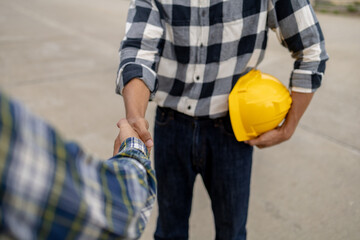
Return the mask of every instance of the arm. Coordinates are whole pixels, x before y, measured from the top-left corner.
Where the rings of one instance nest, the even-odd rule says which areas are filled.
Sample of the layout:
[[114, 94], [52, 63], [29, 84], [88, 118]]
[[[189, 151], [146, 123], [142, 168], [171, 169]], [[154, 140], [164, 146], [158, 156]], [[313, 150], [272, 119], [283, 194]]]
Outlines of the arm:
[[320, 87], [323, 74], [325, 70], [325, 62], [329, 59], [325, 50], [324, 38], [321, 29], [311, 5], [305, 0], [269, 0], [268, 17], [268, 27], [275, 31], [281, 44], [288, 48], [295, 60], [294, 67], [290, 80], [290, 85], [293, 103], [284, 123], [281, 127], [263, 134], [257, 138], [246, 142], [251, 145], [261, 147], [268, 147], [280, 143], [289, 139], [293, 134], [302, 116], [310, 103], [315, 91]]
[[119, 121], [121, 148], [117, 155], [105, 162], [83, 152], [79, 145], [64, 140], [53, 127], [31, 113], [20, 104], [6, 97], [0, 91], [0, 183], [2, 188], [0, 196], [0, 209], [3, 226], [2, 236], [22, 239], [29, 235], [43, 239], [51, 239], [55, 237], [63, 239], [76, 237], [87, 239], [110, 238], [122, 237], [128, 239], [137, 239], [140, 235], [144, 228], [155, 200], [156, 181], [145, 145], [137, 138], [137, 134], [125, 119]]
[[[155, 173], [152, 168], [146, 147], [141, 140], [137, 138], [138, 135], [129, 124], [126, 119], [121, 119], [118, 124], [120, 130], [119, 139], [121, 143], [120, 150], [114, 157], [104, 162], [100, 162], [97, 169], [98, 177], [100, 186], [101, 194], [94, 194], [94, 196], [89, 198], [90, 205], [97, 206], [91, 201], [98, 200], [98, 195], [103, 196], [101, 205], [104, 206], [99, 215], [106, 217], [106, 223], [103, 229], [109, 236], [126, 238], [127, 239], [138, 239], [141, 235], [146, 225], [155, 201], [156, 193], [156, 182]], [[94, 180], [89, 176], [84, 176], [84, 185], [89, 184], [88, 188], [94, 188]], [[100, 219], [94, 219], [95, 223]]]
[[[148, 124], [145, 118], [145, 114], [147, 106], [147, 102], [153, 97], [156, 91], [156, 69], [163, 43], [162, 36], [164, 32], [159, 11], [153, 0], [136, 0], [130, 5], [127, 22], [127, 29], [126, 34], [121, 46], [120, 53], [120, 65], [118, 73], [116, 92], [123, 95], [126, 112], [126, 117], [139, 135], [141, 140], [144, 142], [149, 150], [153, 147], [153, 142], [150, 134], [148, 130]], [[115, 140], [114, 149], [114, 155], [118, 151], [119, 145], [119, 140]]]
[[138, 239], [143, 231], [146, 225], [155, 201], [156, 193], [156, 183], [155, 174], [151, 167], [148, 154], [145, 146], [138, 138], [127, 138], [121, 145], [119, 153], [115, 156], [102, 164], [99, 170], [102, 188], [104, 189], [104, 209], [103, 213], [107, 220], [107, 225], [105, 230], [117, 236], [125, 237], [127, 239]]
[[[153, 145], [153, 141], [148, 129], [149, 126], [147, 120], [145, 119], [145, 115], [148, 103], [150, 92], [142, 80], [135, 78], [126, 85], [123, 91], [123, 95], [126, 113], [126, 117], [128, 121], [140, 137], [145, 144], [149, 151], [150, 151]], [[122, 142], [121, 138], [121, 128], [119, 134], [115, 140], [114, 146], [114, 150], [113, 155], [116, 155]], [[116, 125], [120, 128], [121, 119]]]
[[137, 138], [138, 135], [129, 124], [126, 119], [122, 119], [117, 123], [120, 130], [119, 139], [121, 143], [119, 152], [112, 158], [101, 164], [99, 169], [99, 173], [105, 199], [104, 210], [104, 216], [106, 216], [108, 225], [104, 230], [108, 231], [112, 234], [130, 239], [138, 239], [145, 228], [155, 200], [156, 194], [156, 183], [155, 174], [151, 167], [148, 153], [145, 146], [142, 141]]

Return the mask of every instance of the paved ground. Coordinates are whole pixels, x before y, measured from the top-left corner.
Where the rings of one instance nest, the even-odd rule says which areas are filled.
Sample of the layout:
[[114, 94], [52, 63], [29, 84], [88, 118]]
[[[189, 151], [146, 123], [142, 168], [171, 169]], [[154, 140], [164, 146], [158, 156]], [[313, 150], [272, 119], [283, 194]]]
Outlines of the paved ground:
[[[356, 240], [360, 238], [360, 108], [360, 70], [359, 66], [360, 48], [360, 18], [352, 18], [319, 14], [331, 60], [328, 64], [327, 72], [323, 87], [319, 90], [293, 138], [289, 141], [276, 147], [255, 151], [248, 228], [249, 240], [301, 240], [316, 239], [337, 240], [341, 239]], [[12, 0], [0, 0], [0, 85], [5, 91], [24, 102], [32, 110], [50, 121], [68, 138], [77, 140], [87, 149], [105, 159], [111, 155], [113, 140], [117, 133], [115, 122], [124, 115], [121, 97], [114, 94], [114, 84], [118, 61], [117, 52], [124, 30], [128, 0], [107, 0], [103, 1], [89, 0], [34, 0], [30, 1]], [[207, 195], [199, 178], [195, 188], [195, 195], [190, 224], [190, 240], [214, 239], [213, 220]], [[269, 49], [265, 60], [260, 68], [287, 82], [292, 63], [287, 50], [279, 46], [274, 34], [270, 34]], [[155, 210], [142, 240], [152, 239], [157, 214]], [[152, 103], [147, 114], [152, 127], [154, 107]]]

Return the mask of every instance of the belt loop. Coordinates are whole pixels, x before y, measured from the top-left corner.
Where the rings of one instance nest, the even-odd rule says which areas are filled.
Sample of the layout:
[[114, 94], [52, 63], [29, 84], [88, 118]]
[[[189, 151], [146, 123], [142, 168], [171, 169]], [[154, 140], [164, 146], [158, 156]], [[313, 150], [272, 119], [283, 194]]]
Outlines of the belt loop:
[[175, 114], [173, 113], [175, 113], [173, 109], [169, 108], [168, 107], [169, 116], [173, 119], [175, 119]]
[[214, 127], [218, 127], [221, 126], [223, 121], [222, 122], [222, 118], [218, 118], [216, 119], [215, 119], [214, 123]]

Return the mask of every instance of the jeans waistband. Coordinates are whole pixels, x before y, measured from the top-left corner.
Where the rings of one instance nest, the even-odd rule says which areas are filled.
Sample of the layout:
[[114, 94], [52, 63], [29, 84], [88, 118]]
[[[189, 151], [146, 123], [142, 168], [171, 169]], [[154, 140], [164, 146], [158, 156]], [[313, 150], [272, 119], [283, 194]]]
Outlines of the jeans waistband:
[[206, 122], [218, 124], [226, 123], [229, 122], [230, 124], [230, 120], [229, 113], [225, 116], [217, 118], [211, 118], [207, 116], [199, 116], [201, 117], [195, 116], [190, 116], [172, 109], [170, 108], [166, 108], [157, 106], [159, 107], [160, 112], [167, 114], [169, 116], [174, 118], [175, 119], [180, 119], [185, 121], [189, 121], [194, 122], [192, 121]]

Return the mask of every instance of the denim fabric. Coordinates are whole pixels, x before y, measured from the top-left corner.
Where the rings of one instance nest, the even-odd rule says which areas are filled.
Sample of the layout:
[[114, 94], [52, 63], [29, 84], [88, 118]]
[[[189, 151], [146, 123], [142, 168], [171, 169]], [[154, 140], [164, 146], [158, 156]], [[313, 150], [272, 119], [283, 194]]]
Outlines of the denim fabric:
[[250, 187], [250, 182], [253, 148], [242, 142], [237, 142], [232, 132], [229, 116], [215, 119], [196, 117], [190, 117], [181, 113], [165, 108], [158, 107], [156, 116], [154, 137], [155, 145], [155, 166], [158, 182], [158, 195], [159, 215], [154, 239], [188, 239], [188, 221], [191, 210], [193, 187], [196, 175], [200, 174], [211, 199], [216, 231], [216, 240], [246, 239], [246, 225]]

